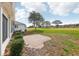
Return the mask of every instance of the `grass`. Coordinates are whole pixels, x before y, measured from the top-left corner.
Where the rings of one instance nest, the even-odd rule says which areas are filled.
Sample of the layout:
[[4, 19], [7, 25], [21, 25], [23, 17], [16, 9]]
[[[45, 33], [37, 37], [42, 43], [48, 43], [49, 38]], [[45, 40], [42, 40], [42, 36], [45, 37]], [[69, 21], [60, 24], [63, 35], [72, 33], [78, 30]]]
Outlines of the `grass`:
[[[71, 54], [72, 55], [77, 55], [77, 52], [79, 54], [78, 50], [79, 52], [79, 45], [78, 45], [71, 41], [67, 40], [65, 40], [64, 42], [63, 40], [63, 44], [67, 47], [64, 48], [64, 54], [67, 55]], [[76, 54], [73, 54], [74, 53]]]
[[32, 29], [28, 29], [28, 33], [26, 34], [30, 33], [31, 34], [38, 33], [51, 35], [54, 34], [64, 35], [65, 34], [69, 35], [76, 39], [79, 39], [79, 28], [37, 28], [37, 29], [36, 31], [33, 27]]
[[32, 33], [30, 34], [34, 33], [32, 34], [37, 33], [38, 33], [50, 35], [55, 34], [63, 35], [66, 34], [71, 36], [76, 39], [79, 39], [79, 28], [37, 28], [37, 30], [34, 30], [34, 28], [31, 29], [27, 31]]
[[[34, 28], [30, 28], [30, 29], [28, 29], [28, 31], [27, 31], [27, 36], [28, 34], [42, 34], [42, 35], [46, 35], [52, 38], [52, 40], [48, 41], [48, 44], [47, 45], [50, 46], [51, 45], [51, 47], [53, 47], [53, 45], [56, 46], [56, 48], [60, 48], [61, 47], [61, 49], [64, 49], [62, 50], [64, 53], [62, 55], [79, 55], [79, 45], [75, 43], [74, 43], [76, 40], [79, 40], [79, 28], [37, 28], [37, 30], [35, 30]], [[60, 50], [59, 51], [60, 51]], [[58, 52], [57, 52], [58, 53]], [[61, 54], [60, 55], [61, 55]]]

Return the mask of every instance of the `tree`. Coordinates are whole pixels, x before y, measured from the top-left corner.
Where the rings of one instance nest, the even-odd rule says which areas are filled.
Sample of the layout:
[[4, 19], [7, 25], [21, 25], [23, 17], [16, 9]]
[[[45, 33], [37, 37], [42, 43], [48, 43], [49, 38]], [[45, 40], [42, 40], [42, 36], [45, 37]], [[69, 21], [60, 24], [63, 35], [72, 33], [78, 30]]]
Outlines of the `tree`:
[[37, 22], [36, 23], [36, 24], [39, 28], [40, 26], [41, 28], [42, 22], [44, 22], [44, 18], [41, 16], [40, 18], [41, 20]]
[[43, 27], [50, 27], [50, 25], [51, 25], [49, 21], [44, 21], [43, 25], [45, 26]]
[[51, 23], [56, 24], [56, 27], [58, 27], [60, 23], [61, 24], [63, 23], [59, 20], [56, 20]]
[[30, 23], [34, 23], [33, 24], [35, 28], [36, 30], [36, 28], [41, 21], [45, 21], [44, 20], [41, 14], [37, 12], [33, 11], [30, 13], [29, 19], [28, 17]]

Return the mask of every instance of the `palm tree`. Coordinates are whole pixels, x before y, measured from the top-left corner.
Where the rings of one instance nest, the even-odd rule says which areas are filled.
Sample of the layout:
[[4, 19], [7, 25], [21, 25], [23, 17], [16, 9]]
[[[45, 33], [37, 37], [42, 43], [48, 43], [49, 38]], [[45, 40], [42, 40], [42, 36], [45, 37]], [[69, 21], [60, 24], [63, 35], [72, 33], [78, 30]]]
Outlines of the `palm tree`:
[[54, 20], [56, 21], [51, 22], [57, 26], [55, 27], [58, 27], [60, 23], [61, 24], [63, 23], [59, 20]]
[[29, 19], [28, 17], [30, 23], [34, 23], [33, 24], [35, 28], [36, 30], [36, 28], [41, 21], [45, 21], [44, 20], [41, 14], [37, 12], [33, 11], [30, 13]]

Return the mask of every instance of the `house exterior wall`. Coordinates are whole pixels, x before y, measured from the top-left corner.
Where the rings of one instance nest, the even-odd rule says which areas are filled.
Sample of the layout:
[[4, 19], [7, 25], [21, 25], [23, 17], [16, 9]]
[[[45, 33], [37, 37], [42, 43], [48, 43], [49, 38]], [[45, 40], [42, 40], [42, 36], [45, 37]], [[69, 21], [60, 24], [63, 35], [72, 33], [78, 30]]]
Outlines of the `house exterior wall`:
[[2, 40], [1, 31], [2, 31], [1, 28], [1, 7], [0, 10], [0, 56], [1, 54], [1, 38]]
[[15, 31], [22, 30], [20, 31], [24, 32], [26, 28], [24, 25], [18, 25], [17, 29], [16, 27], [15, 30]]
[[19, 30], [23, 32], [26, 30], [26, 25], [16, 21], [15, 22], [14, 26], [15, 24], [15, 31], [19, 31]]
[[[1, 27], [0, 32], [1, 36], [0, 34], [1, 43], [1, 47], [2, 45], [1, 50], [1, 54], [3, 55], [6, 47], [9, 42], [11, 38], [12, 32], [13, 34], [12, 29], [12, 25], [13, 27], [12, 23], [14, 23], [15, 16], [14, 13], [15, 13], [14, 10], [14, 4], [11, 2], [0, 2], [0, 29]], [[3, 40], [3, 27], [2, 27], [4, 22], [3, 21], [3, 14], [7, 19], [7, 37], [4, 42], [2, 42]]]
[[[13, 4], [12, 2], [1, 2], [1, 6], [3, 10], [3, 11], [9, 19], [10, 17], [13, 18], [15, 18], [13, 17], [14, 13]], [[13, 20], [14, 20], [15, 19], [13, 19]]]

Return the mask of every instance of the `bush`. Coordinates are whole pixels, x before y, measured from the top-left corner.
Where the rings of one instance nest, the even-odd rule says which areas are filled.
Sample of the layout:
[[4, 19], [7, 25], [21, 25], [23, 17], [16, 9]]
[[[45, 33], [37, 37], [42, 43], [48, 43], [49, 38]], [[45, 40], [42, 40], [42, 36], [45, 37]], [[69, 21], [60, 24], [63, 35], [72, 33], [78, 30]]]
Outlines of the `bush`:
[[13, 56], [20, 56], [21, 54], [21, 53], [24, 43], [23, 37], [21, 33], [18, 35], [16, 33], [16, 36], [15, 34], [11, 44], [10, 49], [10, 55]]
[[16, 31], [15, 34], [18, 35], [23, 33], [20, 31]]
[[23, 38], [23, 33], [19, 31], [14, 32], [14, 36], [13, 34], [14, 41], [15, 40], [19, 38]]
[[17, 35], [22, 35], [24, 34], [20, 31], [16, 31], [13, 33], [13, 37]]
[[15, 56], [19, 56], [21, 53], [24, 43], [23, 39], [16, 39], [18, 40], [14, 40], [11, 45], [10, 51], [10, 55]]
[[21, 34], [17, 35], [15, 35], [14, 38], [15, 39], [23, 38], [23, 35]]

